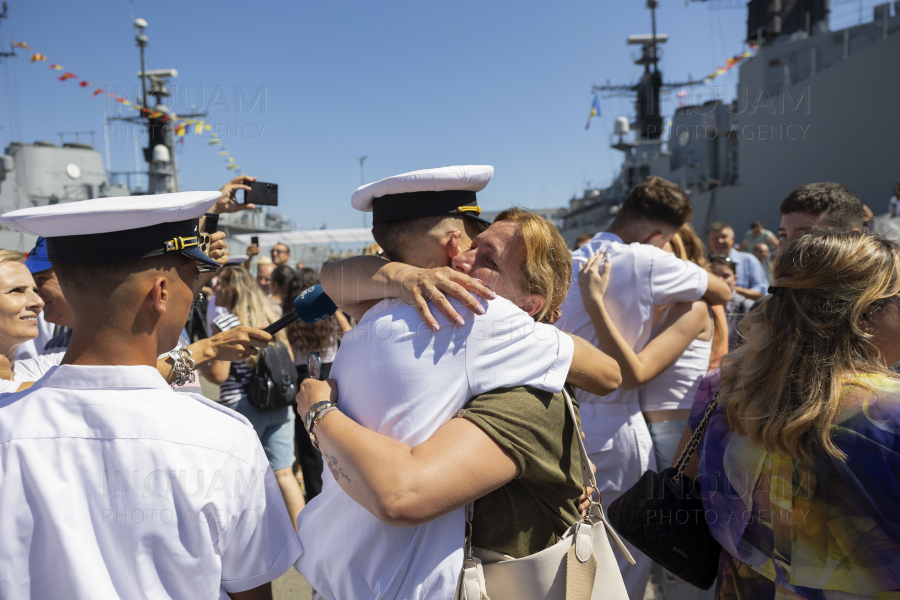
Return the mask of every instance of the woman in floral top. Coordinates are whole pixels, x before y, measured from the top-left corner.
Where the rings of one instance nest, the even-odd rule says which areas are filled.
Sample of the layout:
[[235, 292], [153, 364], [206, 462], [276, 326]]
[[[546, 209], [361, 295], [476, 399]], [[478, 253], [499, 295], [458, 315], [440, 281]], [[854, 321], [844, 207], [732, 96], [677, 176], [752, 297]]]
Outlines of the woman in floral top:
[[716, 594], [718, 599], [821, 598], [900, 598], [900, 380], [886, 368], [900, 360], [900, 309], [897, 244], [865, 234], [820, 229], [797, 240], [778, 257], [774, 269], [778, 290], [743, 321], [747, 344], [724, 359], [721, 374], [714, 370], [701, 384], [693, 405], [689, 428], [696, 428], [717, 390], [720, 398], [688, 473], [699, 476], [710, 532], [722, 545]]

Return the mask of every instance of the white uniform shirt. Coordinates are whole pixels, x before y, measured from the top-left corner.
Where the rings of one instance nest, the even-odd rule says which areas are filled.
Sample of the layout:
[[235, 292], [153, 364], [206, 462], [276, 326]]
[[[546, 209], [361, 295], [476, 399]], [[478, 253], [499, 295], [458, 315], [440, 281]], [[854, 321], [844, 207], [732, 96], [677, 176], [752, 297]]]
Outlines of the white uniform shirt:
[[[612, 265], [612, 273], [604, 303], [620, 334], [636, 353], [642, 350], [649, 340], [652, 326], [653, 307], [674, 302], [685, 302], [698, 300], [707, 292], [708, 272], [694, 264], [647, 244], [624, 244], [617, 235], [605, 232], [596, 235], [592, 240], [573, 253], [573, 282], [566, 298], [561, 307], [562, 316], [555, 325], [566, 331], [581, 337], [602, 349], [589, 316], [584, 307], [578, 282], [578, 269], [596, 252], [606, 250]], [[587, 449], [589, 453], [608, 449], [618, 425], [608, 419], [598, 418], [596, 423], [591, 423], [591, 414], [604, 415], [603, 411], [593, 411], [584, 405], [601, 403], [638, 404], [638, 391], [621, 388], [602, 398], [577, 388], [576, 395], [581, 409]]]
[[[65, 355], [67, 347], [63, 346], [52, 352], [43, 353], [38, 356], [15, 362], [14, 379], [17, 387], [20, 383], [37, 381], [47, 373], [52, 367], [59, 366]], [[199, 380], [199, 374], [195, 373], [195, 380], [174, 389], [181, 393], [194, 393], [202, 395], [202, 389]], [[183, 331], [175, 348], [189, 345], [187, 334]], [[157, 358], [164, 358], [164, 354]]]
[[[522, 310], [503, 298], [481, 303], [488, 309], [481, 317], [451, 301], [467, 325], [455, 328], [439, 311], [432, 311], [442, 328], [435, 334], [412, 307], [395, 301], [383, 301], [368, 311], [353, 330], [345, 334], [330, 374], [337, 381], [340, 409], [361, 425], [411, 446], [424, 442], [475, 396], [501, 387], [527, 385], [556, 392], [563, 387], [574, 353], [573, 339], [549, 325], [537, 324]], [[304, 553], [295, 565], [317, 591], [328, 600], [418, 599], [447, 600], [453, 598], [463, 559], [464, 513], [462, 508], [417, 527], [403, 528], [386, 525], [349, 497], [331, 477], [324, 476], [322, 492], [308, 504], [298, 517], [298, 534], [304, 543]]]
[[225, 599], [226, 593], [249, 590], [282, 575], [302, 552], [277, 484], [255, 431], [243, 417], [199, 396], [174, 393], [154, 368], [143, 366], [62, 366], [53, 369], [29, 391], [0, 397], [0, 597], [13, 600], [32, 598]]

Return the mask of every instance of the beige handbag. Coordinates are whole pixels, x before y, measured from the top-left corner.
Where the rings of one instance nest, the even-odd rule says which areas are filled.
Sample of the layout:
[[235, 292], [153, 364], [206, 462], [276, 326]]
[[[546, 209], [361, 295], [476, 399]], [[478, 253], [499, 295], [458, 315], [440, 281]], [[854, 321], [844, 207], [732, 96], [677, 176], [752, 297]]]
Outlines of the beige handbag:
[[[590, 506], [579, 521], [573, 524], [558, 543], [538, 553], [518, 559], [484, 548], [474, 548], [471, 544], [474, 503], [466, 506], [466, 531], [464, 563], [456, 594], [456, 600], [628, 600], [628, 595], [609, 541], [610, 536], [623, 556], [633, 565], [635, 561], [606, 518], [600, 505], [592, 496]], [[581, 459], [583, 486], [597, 487], [595, 478], [591, 470], [572, 402], [565, 388], [563, 392], [570, 416], [575, 424]]]

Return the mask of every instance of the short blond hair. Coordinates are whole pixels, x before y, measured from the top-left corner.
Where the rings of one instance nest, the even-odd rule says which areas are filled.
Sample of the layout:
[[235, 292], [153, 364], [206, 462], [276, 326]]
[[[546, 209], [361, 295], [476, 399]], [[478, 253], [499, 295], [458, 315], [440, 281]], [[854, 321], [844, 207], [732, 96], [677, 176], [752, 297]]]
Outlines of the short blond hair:
[[8, 262], [16, 262], [22, 264], [24, 264], [26, 260], [26, 256], [22, 252], [15, 250], [4, 249], [0, 249], [0, 266]]
[[572, 275], [572, 263], [571, 254], [562, 236], [553, 224], [535, 212], [515, 206], [502, 212], [496, 218], [494, 223], [507, 220], [517, 222], [525, 248], [525, 260], [522, 267], [524, 286], [527, 294], [540, 296], [544, 301], [544, 305], [533, 317], [536, 322], [553, 323], [561, 316], [560, 306], [568, 293]]

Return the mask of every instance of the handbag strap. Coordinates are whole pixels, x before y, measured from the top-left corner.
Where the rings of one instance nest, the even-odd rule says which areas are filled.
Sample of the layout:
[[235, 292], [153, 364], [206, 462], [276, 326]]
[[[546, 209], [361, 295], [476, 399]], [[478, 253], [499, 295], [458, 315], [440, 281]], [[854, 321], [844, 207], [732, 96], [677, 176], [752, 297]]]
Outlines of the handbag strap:
[[582, 435], [582, 430], [579, 424], [571, 397], [564, 386], [562, 391], [569, 414], [574, 424], [576, 437], [580, 454], [583, 487], [590, 487], [596, 491], [597, 485], [595, 477], [590, 467], [590, 463]]
[[710, 402], [700, 423], [697, 428], [693, 433], [677, 462], [675, 466], [676, 473], [672, 480], [677, 482], [682, 477], [684, 470], [691, 459], [707, 427], [713, 412], [718, 403], [719, 390], [717, 390], [713, 398]]

